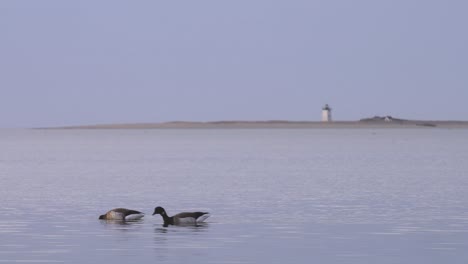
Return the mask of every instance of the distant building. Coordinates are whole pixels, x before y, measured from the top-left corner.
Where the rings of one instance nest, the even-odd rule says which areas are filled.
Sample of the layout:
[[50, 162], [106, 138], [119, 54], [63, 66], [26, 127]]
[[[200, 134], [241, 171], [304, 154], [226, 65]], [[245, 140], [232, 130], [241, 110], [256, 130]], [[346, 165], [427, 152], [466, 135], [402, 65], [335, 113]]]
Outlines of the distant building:
[[325, 122], [330, 122], [332, 121], [331, 110], [332, 110], [328, 104], [326, 104], [322, 109], [322, 121]]

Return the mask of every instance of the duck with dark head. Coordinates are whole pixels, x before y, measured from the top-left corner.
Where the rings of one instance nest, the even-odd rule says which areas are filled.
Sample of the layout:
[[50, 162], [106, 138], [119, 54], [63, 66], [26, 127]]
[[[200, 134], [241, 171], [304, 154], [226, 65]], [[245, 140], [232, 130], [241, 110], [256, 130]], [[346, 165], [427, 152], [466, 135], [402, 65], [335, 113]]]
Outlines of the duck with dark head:
[[202, 222], [208, 218], [210, 216], [208, 212], [183, 212], [172, 216], [168, 216], [164, 208], [163, 208], [159, 206], [154, 209], [154, 211], [153, 215], [154, 215], [158, 214], [162, 216], [164, 223], [163, 227], [166, 227], [170, 225], [195, 225]]

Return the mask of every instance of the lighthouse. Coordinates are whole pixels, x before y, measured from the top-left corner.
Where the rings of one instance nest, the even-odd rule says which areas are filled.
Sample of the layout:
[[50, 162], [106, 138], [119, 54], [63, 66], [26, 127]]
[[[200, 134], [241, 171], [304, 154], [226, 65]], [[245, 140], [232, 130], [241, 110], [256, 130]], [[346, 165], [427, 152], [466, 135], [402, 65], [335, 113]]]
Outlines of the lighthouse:
[[331, 110], [332, 110], [328, 104], [326, 104], [322, 109], [322, 122], [330, 122], [332, 121]]

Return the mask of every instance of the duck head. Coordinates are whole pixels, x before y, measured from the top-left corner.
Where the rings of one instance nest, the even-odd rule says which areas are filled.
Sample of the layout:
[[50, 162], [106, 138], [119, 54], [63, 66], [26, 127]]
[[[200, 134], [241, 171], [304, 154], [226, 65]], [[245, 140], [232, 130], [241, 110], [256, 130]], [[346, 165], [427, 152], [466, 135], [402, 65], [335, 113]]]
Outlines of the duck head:
[[159, 206], [155, 208], [153, 215], [158, 214], [162, 215], [166, 215], [165, 209]]
[[100, 215], [99, 218], [101, 220], [105, 220], [106, 219], [106, 215]]

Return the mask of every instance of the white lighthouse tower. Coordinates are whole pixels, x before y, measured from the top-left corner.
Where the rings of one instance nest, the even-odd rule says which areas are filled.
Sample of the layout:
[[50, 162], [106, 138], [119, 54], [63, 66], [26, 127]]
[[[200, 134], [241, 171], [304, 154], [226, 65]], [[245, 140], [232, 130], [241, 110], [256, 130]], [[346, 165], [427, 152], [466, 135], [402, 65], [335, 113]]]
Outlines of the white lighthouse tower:
[[328, 104], [326, 104], [322, 109], [322, 122], [330, 122], [332, 121], [331, 110], [332, 110]]

